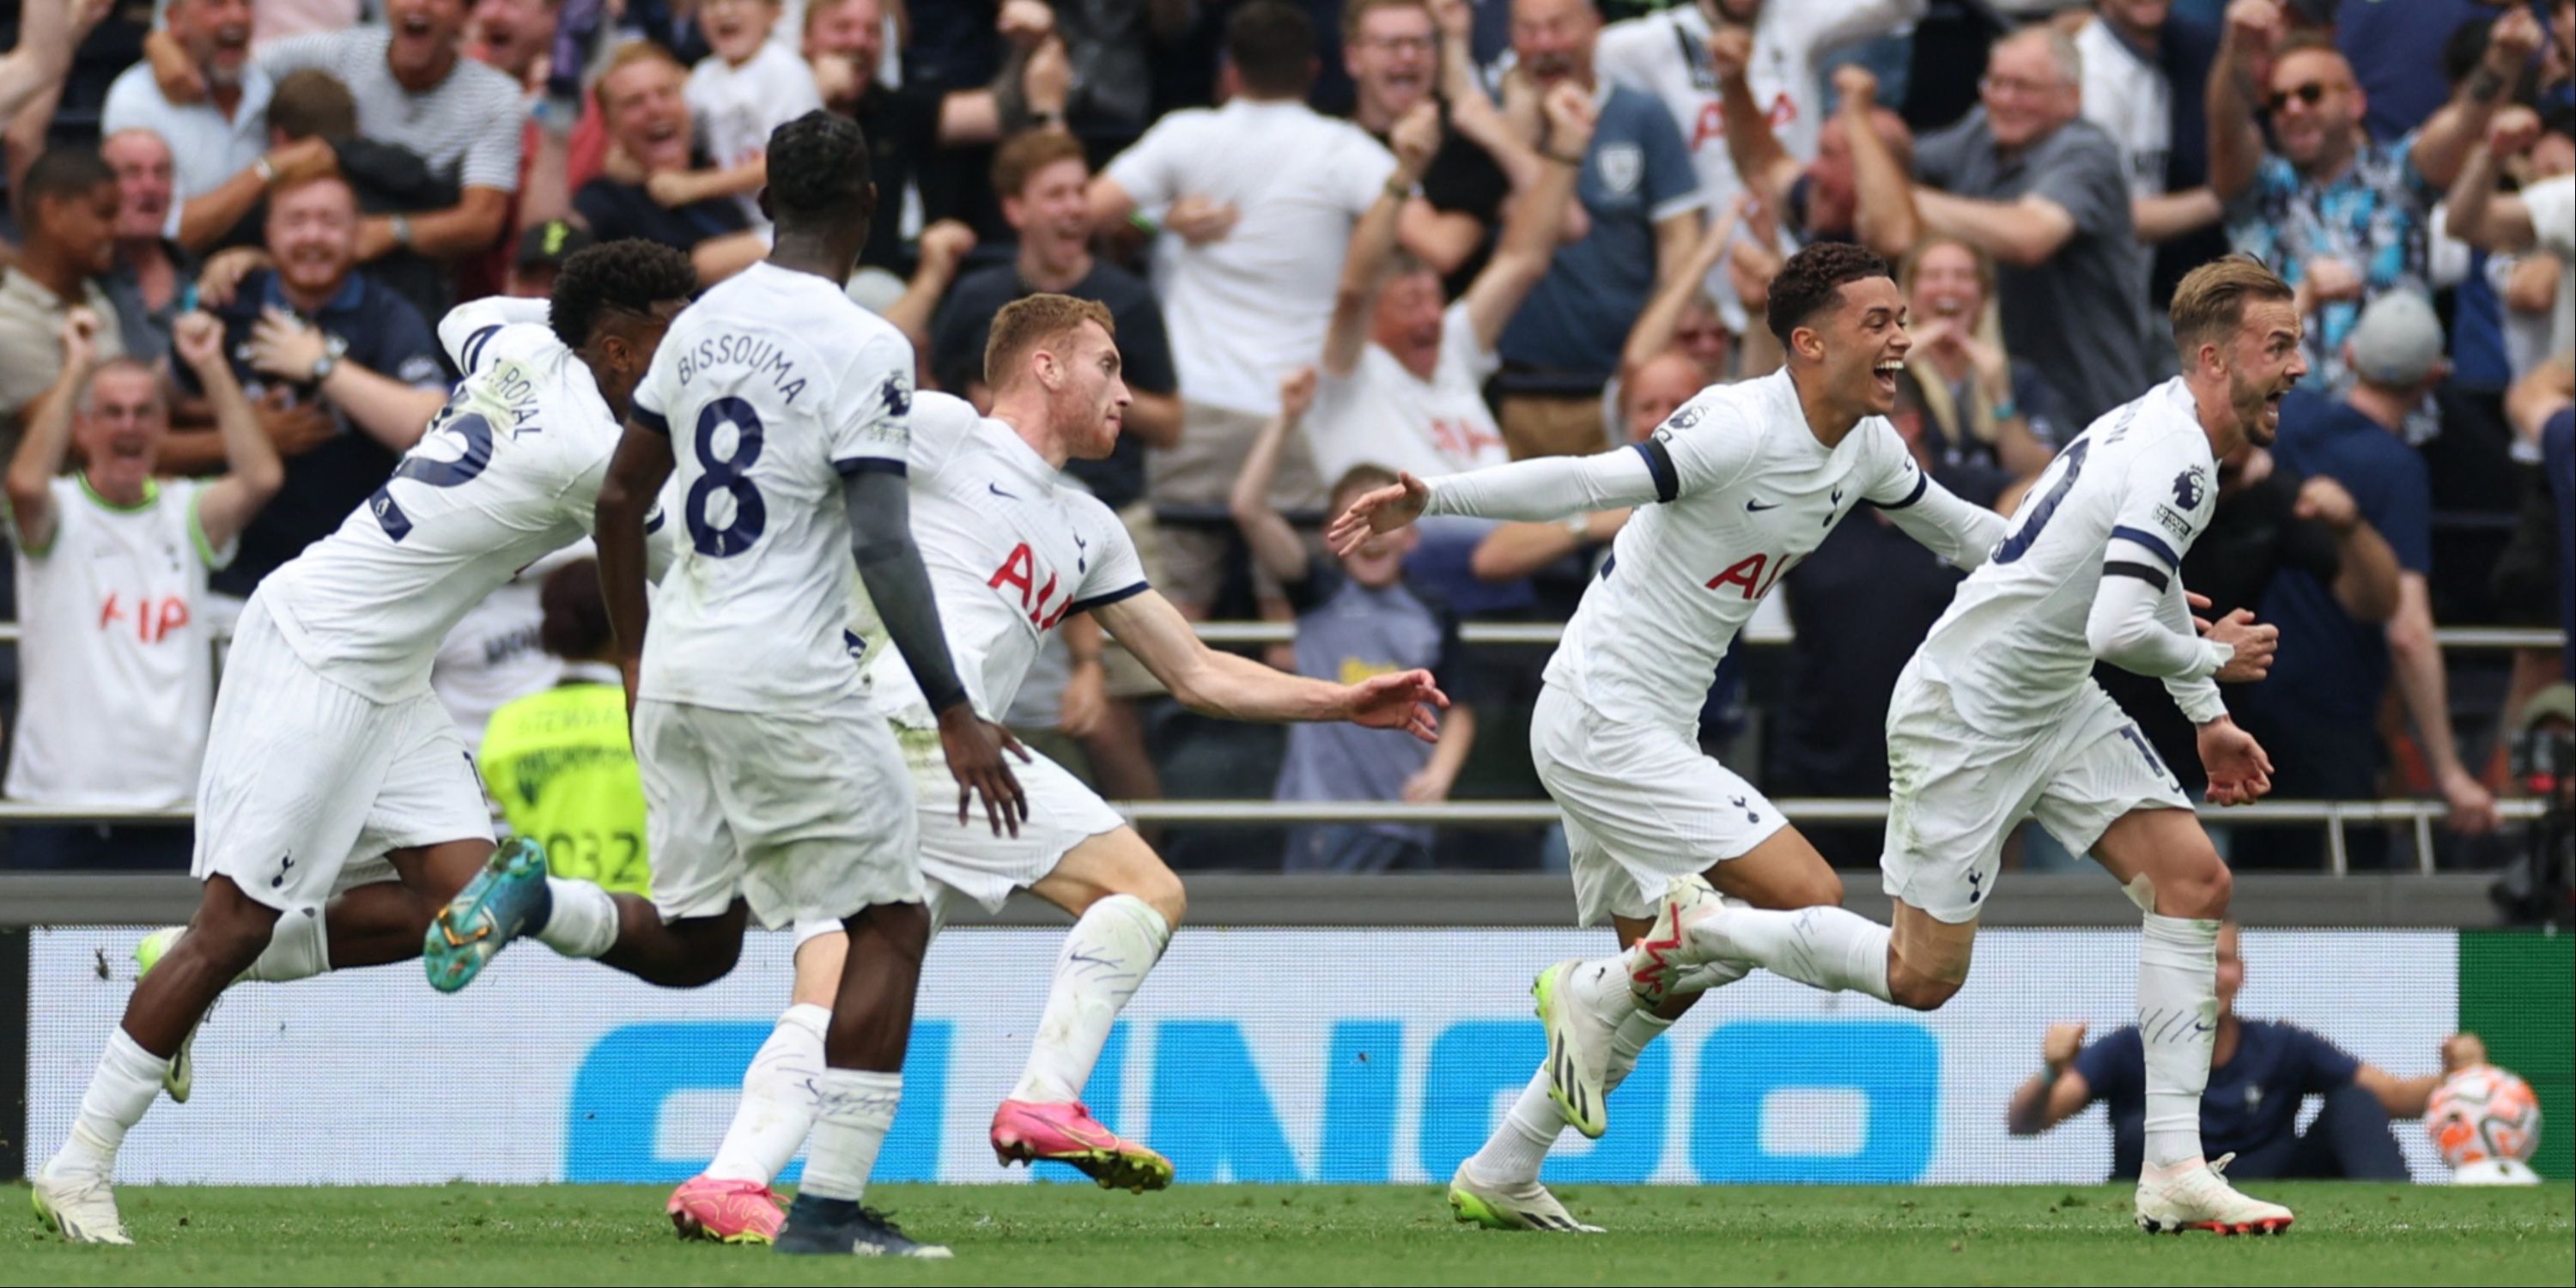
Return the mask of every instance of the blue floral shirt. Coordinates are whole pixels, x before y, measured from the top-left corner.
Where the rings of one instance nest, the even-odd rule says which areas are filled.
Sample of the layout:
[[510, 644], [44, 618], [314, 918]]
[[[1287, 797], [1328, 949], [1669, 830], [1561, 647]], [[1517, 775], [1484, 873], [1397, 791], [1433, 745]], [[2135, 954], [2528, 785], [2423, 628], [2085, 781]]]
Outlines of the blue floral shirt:
[[2341, 388], [2346, 375], [2340, 351], [2365, 302], [2401, 285], [2430, 295], [2427, 267], [2428, 212], [2439, 196], [2416, 169], [2411, 154], [2417, 135], [2411, 134], [2390, 144], [2363, 143], [2349, 168], [2324, 184], [2300, 176], [2286, 158], [2267, 153], [2252, 185], [2228, 210], [2230, 239], [2237, 250], [2257, 256], [2294, 287], [2301, 283], [2308, 259], [2322, 255], [2342, 259], [2358, 268], [2364, 280], [2364, 300], [2328, 302], [2308, 319], [2306, 344], [2311, 386]]

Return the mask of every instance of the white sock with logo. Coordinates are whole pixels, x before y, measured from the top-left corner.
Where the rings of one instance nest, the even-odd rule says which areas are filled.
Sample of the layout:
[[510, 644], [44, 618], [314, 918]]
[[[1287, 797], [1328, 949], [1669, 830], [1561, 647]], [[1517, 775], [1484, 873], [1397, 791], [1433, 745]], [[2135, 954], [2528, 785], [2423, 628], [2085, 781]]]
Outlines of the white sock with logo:
[[1167, 920], [1142, 899], [1121, 893], [1097, 900], [1080, 917], [1064, 939], [1049, 995], [1022, 1075], [1009, 1098], [1040, 1103], [1078, 1102], [1115, 1020], [1161, 956], [1172, 934]]
[[818, 1115], [817, 1081], [826, 1066], [824, 1047], [830, 1009], [809, 1002], [789, 1006], [755, 1056], [745, 1074], [741, 1101], [706, 1175], [713, 1178], [772, 1184], [804, 1143]]
[[817, 1078], [818, 1109], [807, 1166], [798, 1192], [803, 1195], [856, 1202], [864, 1198], [867, 1182], [900, 1103], [902, 1074], [826, 1067]]
[[2214, 1050], [2216, 1028], [2215, 947], [2220, 923], [2216, 920], [2172, 917], [2146, 913], [2139, 951], [2136, 1016], [2144, 1053], [2144, 1164], [2162, 1168], [2203, 1157], [2199, 1112]]
[[546, 879], [552, 907], [547, 922], [534, 937], [563, 956], [581, 959], [596, 959], [614, 947], [619, 930], [619, 914], [613, 897], [603, 888], [591, 882], [550, 876]]
[[1711, 960], [1734, 959], [1752, 963], [1787, 978], [1827, 991], [1858, 990], [1885, 1002], [1891, 1000], [1888, 979], [1889, 928], [1838, 907], [1816, 906], [1783, 912], [1731, 905], [1693, 925], [1686, 933], [1695, 956]]
[[49, 1176], [83, 1175], [111, 1177], [115, 1156], [128, 1130], [141, 1120], [159, 1094], [171, 1061], [147, 1053], [120, 1027], [113, 1031], [82, 1099], [78, 1115], [65, 1142], [44, 1171]]

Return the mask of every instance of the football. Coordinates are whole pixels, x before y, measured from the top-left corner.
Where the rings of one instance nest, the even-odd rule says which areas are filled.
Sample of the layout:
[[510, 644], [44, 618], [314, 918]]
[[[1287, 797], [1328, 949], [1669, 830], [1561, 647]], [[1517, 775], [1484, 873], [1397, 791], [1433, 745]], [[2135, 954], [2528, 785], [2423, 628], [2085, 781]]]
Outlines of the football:
[[2460, 1179], [2497, 1174], [2504, 1176], [2524, 1172], [2539, 1140], [2540, 1110], [2537, 1098], [2523, 1078], [2496, 1066], [2480, 1064], [2457, 1071], [2443, 1081], [2430, 1098], [2424, 1120], [2426, 1129], [2443, 1159]]

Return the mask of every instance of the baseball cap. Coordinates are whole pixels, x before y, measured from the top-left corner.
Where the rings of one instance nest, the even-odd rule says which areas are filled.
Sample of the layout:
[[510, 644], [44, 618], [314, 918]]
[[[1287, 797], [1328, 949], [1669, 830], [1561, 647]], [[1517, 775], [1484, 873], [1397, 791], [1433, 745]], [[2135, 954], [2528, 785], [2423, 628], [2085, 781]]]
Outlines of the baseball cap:
[[2375, 384], [2390, 386], [2414, 385], [2432, 373], [2443, 357], [2444, 339], [2441, 326], [2430, 303], [2415, 292], [2400, 290], [2381, 295], [2365, 307], [2347, 341], [2356, 373]]
[[558, 265], [567, 257], [594, 244], [595, 240], [592, 234], [563, 220], [552, 220], [529, 229], [519, 240], [514, 261], [516, 267]]

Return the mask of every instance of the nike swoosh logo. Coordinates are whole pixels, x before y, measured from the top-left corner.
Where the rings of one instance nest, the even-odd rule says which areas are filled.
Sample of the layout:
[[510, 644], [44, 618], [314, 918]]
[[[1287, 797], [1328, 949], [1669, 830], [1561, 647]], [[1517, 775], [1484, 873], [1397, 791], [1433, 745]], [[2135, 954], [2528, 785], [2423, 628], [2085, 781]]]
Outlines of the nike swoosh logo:
[[988, 488], [994, 495], [1010, 499], [1018, 499], [1015, 494], [1009, 493], [999, 488], [997, 484], [988, 482]]
[[1778, 508], [1781, 503], [1772, 503], [1766, 504], [1756, 501], [1748, 500], [1745, 507], [1748, 512], [1758, 512]]

